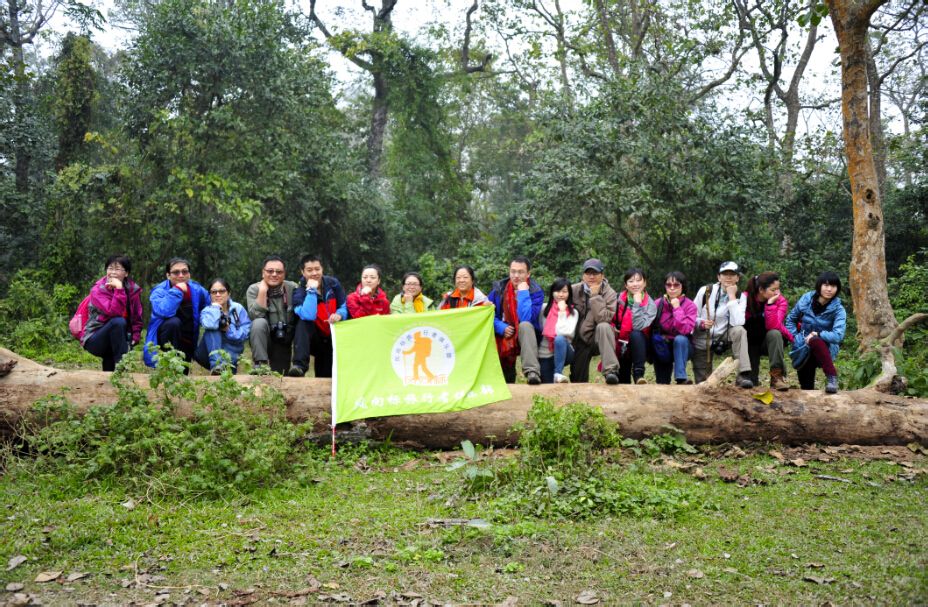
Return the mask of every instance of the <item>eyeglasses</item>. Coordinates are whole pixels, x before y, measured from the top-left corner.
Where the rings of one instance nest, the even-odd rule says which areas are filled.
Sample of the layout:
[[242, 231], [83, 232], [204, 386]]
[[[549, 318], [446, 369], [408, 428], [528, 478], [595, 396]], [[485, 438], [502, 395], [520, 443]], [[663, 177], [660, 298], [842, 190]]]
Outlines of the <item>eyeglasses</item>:
[[215, 295], [219, 295], [224, 294], [228, 292], [226, 289], [213, 289], [209, 291], [210, 294]]
[[186, 269], [182, 269], [172, 270], [168, 273], [174, 276], [178, 276], [189, 275], [190, 273], [189, 269], [184, 268]]
[[678, 288], [682, 288], [682, 284], [681, 283], [671, 282], [666, 282], [665, 285], [666, 288], [673, 289]]
[[115, 271], [123, 272], [127, 271], [120, 265], [111, 265], [105, 268], [106, 272]]
[[405, 285], [403, 286], [412, 287], [419, 287], [421, 286], [420, 283], [416, 282], [407, 282], [403, 284]]
[[281, 275], [285, 273], [285, 271], [281, 269], [264, 269], [263, 271], [268, 274], [275, 275]]

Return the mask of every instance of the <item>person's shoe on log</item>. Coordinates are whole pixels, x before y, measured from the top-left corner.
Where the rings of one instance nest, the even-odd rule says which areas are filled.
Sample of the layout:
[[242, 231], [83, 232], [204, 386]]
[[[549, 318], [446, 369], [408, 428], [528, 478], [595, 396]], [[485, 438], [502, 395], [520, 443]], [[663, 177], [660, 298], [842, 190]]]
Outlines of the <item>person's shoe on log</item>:
[[297, 365], [292, 365], [287, 373], [287, 376], [292, 377], [297, 377], [297, 378], [305, 376], [306, 370], [301, 367]]
[[785, 391], [789, 390], [790, 385], [786, 381], [783, 375], [783, 370], [778, 368], [772, 368], [770, 371], [770, 388], [779, 391]]
[[826, 376], [826, 385], [825, 392], [828, 394], [836, 394], [838, 391], [838, 377], [834, 375]]
[[537, 385], [541, 384], [541, 379], [538, 373], [530, 371], [526, 373], [526, 380], [529, 385]]
[[750, 376], [750, 372], [740, 372], [737, 377], [735, 383], [739, 388], [750, 389], [754, 387], [754, 384]]
[[608, 372], [604, 374], [605, 382], [610, 385], [615, 385], [619, 383], [619, 379], [617, 374], [613, 372]]

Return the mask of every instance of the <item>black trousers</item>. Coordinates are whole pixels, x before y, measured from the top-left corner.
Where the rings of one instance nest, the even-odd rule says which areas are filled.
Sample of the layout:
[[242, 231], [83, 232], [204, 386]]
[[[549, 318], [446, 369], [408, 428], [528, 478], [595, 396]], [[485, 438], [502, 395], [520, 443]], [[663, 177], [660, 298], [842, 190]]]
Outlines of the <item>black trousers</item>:
[[314, 321], [307, 321], [299, 319], [296, 325], [294, 337], [294, 357], [293, 364], [303, 369], [304, 371], [308, 369], [310, 356], [314, 357], [314, 371], [315, 377], [332, 377], [333, 352], [331, 335], [324, 334], [316, 325]]

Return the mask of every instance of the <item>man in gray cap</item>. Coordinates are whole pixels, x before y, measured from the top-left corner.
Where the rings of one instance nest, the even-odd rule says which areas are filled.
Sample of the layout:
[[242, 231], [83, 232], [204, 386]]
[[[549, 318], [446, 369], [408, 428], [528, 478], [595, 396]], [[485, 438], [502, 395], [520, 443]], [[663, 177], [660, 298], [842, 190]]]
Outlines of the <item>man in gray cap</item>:
[[604, 266], [600, 260], [593, 258], [584, 262], [582, 281], [572, 285], [572, 299], [579, 316], [573, 344], [575, 351], [574, 358], [571, 364], [571, 383], [589, 382], [589, 366], [591, 358], [598, 353], [602, 355], [602, 373], [607, 384], [617, 384], [619, 363], [616, 352], [614, 332], [611, 323], [617, 308], [617, 293], [608, 283], [604, 276]]
[[739, 361], [739, 372], [735, 384], [743, 388], [753, 388], [753, 383], [750, 378], [751, 366], [748, 350], [747, 332], [744, 328], [747, 297], [745, 292], [737, 292], [742, 273], [737, 263], [733, 261], [726, 261], [720, 265], [717, 277], [718, 283], [701, 287], [694, 298], [698, 310], [697, 325], [693, 338], [694, 352], [692, 360], [696, 383], [704, 382], [712, 371], [712, 354], [721, 355], [730, 347], [734, 356]]

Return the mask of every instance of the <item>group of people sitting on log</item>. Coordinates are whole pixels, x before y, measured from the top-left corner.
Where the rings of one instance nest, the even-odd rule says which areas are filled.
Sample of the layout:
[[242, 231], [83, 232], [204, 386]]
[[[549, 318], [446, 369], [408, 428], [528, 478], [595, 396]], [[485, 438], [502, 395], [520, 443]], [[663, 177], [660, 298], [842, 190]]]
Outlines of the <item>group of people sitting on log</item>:
[[[454, 287], [436, 302], [424, 295], [421, 274], [407, 271], [402, 280], [402, 290], [390, 301], [382, 287], [382, 270], [376, 265], [365, 266], [355, 290], [347, 295], [338, 278], [325, 274], [321, 257], [308, 254], [301, 259], [299, 283], [287, 280], [284, 260], [276, 255], [264, 259], [261, 280], [247, 287], [245, 307], [231, 299], [229, 283], [218, 277], [205, 288], [191, 278], [190, 263], [174, 257], [165, 264], [166, 279], [153, 288], [149, 297], [151, 313], [144, 350], [145, 364], [155, 366], [154, 347], [175, 349], [217, 375], [226, 364], [235, 372], [247, 340], [250, 344], [254, 366], [294, 377], [304, 377], [313, 358], [315, 377], [332, 377], [332, 324], [371, 315], [404, 314], [488, 305], [495, 306], [494, 330], [503, 374], [508, 382], [515, 382], [518, 360], [528, 384], [588, 382], [592, 356], [601, 355], [599, 370], [607, 384], [645, 384], [645, 364], [653, 364], [657, 384], [691, 384], [686, 363], [692, 361], [695, 384], [706, 380], [712, 369], [712, 359], [730, 350], [738, 362], [737, 387], [760, 387], [760, 357], [769, 357], [769, 388], [787, 391], [786, 344], [802, 390], [814, 389], [816, 368], [823, 369], [828, 394], [838, 392], [837, 373], [834, 362], [845, 333], [846, 312], [840, 300], [841, 280], [833, 271], [821, 274], [813, 290], [806, 292], [791, 310], [781, 291], [779, 274], [767, 271], [749, 277], [745, 290], [740, 290], [743, 274], [738, 264], [728, 260], [719, 266], [717, 282], [700, 287], [690, 300], [687, 276], [675, 270], [663, 277], [663, 292], [657, 299], [649, 295], [647, 272], [636, 267], [626, 270], [620, 292], [611, 287], [600, 259], [585, 260], [579, 283], [558, 277], [546, 291], [531, 277], [531, 261], [522, 255], [511, 258], [508, 276], [494, 283], [488, 295], [477, 288], [474, 268], [462, 264], [453, 271]], [[125, 255], [107, 258], [104, 276], [91, 288], [89, 316], [80, 340], [85, 350], [103, 359], [103, 371], [110, 371], [141, 338], [142, 320], [141, 288], [129, 278], [132, 263]]]

